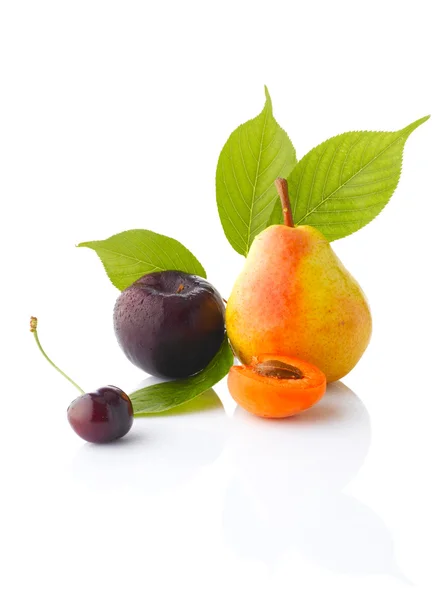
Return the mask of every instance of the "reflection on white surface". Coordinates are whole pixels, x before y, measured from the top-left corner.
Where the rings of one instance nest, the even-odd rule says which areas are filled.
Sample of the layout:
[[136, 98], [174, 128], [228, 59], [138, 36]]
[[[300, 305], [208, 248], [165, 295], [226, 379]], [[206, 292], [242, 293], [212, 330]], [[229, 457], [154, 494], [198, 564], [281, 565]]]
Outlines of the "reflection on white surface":
[[366, 408], [357, 396], [342, 383], [331, 384], [324, 399], [312, 409], [295, 418], [284, 421], [259, 420], [237, 407], [234, 416], [231, 436], [228, 442], [229, 458], [232, 462], [234, 477], [228, 487], [225, 503], [223, 523], [226, 540], [238, 553], [270, 562], [275, 561], [285, 552], [292, 549], [297, 550], [324, 567], [345, 573], [386, 573], [402, 578], [394, 559], [391, 535], [382, 520], [371, 509], [344, 493], [343, 489], [358, 472], [367, 454], [370, 443], [370, 422]]
[[118, 442], [104, 446], [86, 444], [78, 451], [73, 462], [73, 475], [80, 485], [104, 493], [127, 490], [145, 495], [169, 492], [181, 496], [182, 486], [195, 477], [205, 465], [211, 466], [222, 482], [223, 508], [222, 522], [224, 543], [238, 555], [276, 564], [288, 550], [299, 552], [320, 566], [341, 573], [366, 574], [388, 574], [404, 580], [395, 562], [391, 535], [383, 521], [373, 510], [342, 491], [361, 468], [369, 450], [371, 434], [369, 416], [364, 404], [349, 388], [339, 382], [329, 386], [327, 394], [315, 407], [294, 418], [279, 420], [259, 419], [238, 407], [230, 419], [213, 389], [191, 403], [167, 413], [137, 420], [130, 434]]
[[[78, 452], [73, 463], [73, 475], [82, 484], [102, 492], [114, 491], [128, 487], [143, 493], [157, 493], [172, 489], [188, 481], [204, 466], [213, 463], [221, 453], [224, 447], [227, 434], [227, 420], [222, 404], [214, 391], [210, 390], [192, 403], [154, 416], [136, 419], [132, 430], [127, 436], [112, 444], [102, 445], [85, 444]], [[199, 408], [201, 412], [193, 412]]]

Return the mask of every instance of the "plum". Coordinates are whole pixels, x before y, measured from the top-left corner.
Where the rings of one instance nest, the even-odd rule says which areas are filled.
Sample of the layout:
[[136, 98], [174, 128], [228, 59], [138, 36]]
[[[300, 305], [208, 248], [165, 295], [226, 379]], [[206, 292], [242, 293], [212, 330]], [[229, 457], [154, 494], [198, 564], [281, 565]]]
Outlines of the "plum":
[[135, 365], [147, 373], [155, 376], [171, 378], [185, 378], [202, 370], [216, 354], [225, 337], [225, 307], [221, 296], [211, 284], [201, 277], [178, 271], [169, 270], [144, 275], [121, 293], [116, 302], [114, 310], [114, 327], [116, 336], [120, 346], [129, 360]]

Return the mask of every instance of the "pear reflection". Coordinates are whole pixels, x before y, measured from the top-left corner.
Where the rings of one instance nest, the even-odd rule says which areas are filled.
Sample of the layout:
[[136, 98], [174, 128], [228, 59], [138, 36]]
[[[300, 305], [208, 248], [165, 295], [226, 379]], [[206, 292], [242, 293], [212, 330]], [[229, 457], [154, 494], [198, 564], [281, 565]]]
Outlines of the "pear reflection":
[[209, 390], [191, 402], [166, 412], [135, 419], [133, 427], [127, 436], [111, 444], [101, 445], [86, 444], [77, 452], [72, 465], [73, 475], [78, 482], [97, 492], [126, 492], [127, 488], [146, 494], [157, 494], [184, 484], [198, 473], [200, 469], [214, 462], [222, 452], [227, 438], [227, 418], [221, 401], [213, 390]]
[[224, 512], [224, 529], [227, 540], [239, 553], [271, 562], [281, 557], [284, 552], [295, 549], [327, 568], [350, 573], [387, 573], [399, 576], [393, 555], [393, 546], [390, 534], [382, 520], [370, 509], [341, 491], [360, 470], [368, 452], [371, 434], [369, 416], [363, 402], [346, 386], [339, 382], [328, 386], [327, 394], [315, 407], [291, 419], [279, 421], [257, 419], [240, 408], [235, 411], [229, 443], [229, 457], [236, 475], [227, 490]]

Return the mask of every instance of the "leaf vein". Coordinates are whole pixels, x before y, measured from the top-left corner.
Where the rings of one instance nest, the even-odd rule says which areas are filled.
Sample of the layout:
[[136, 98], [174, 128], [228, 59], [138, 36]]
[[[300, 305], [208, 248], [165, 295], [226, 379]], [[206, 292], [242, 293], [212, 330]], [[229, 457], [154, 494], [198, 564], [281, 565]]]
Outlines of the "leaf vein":
[[269, 111], [264, 109], [264, 119], [261, 138], [260, 141], [260, 145], [255, 176], [253, 189], [252, 200], [250, 205], [250, 209], [248, 227], [246, 245], [246, 250], [245, 254], [247, 255], [250, 247], [251, 236], [252, 220], [252, 214], [257, 186], [258, 182], [258, 176], [260, 165], [261, 158], [263, 150], [263, 145], [268, 116]]
[[[363, 167], [359, 168], [357, 172], [352, 175], [343, 185], [347, 184], [350, 181], [376, 160], [390, 148], [404, 137], [403, 133], [402, 135], [396, 138], [389, 144], [380, 152], [376, 155], [367, 163]], [[334, 194], [342, 187], [341, 185], [315, 207], [310, 211], [302, 217], [296, 225], [298, 225], [306, 218], [311, 214], [317, 210], [320, 206], [334, 196]]]

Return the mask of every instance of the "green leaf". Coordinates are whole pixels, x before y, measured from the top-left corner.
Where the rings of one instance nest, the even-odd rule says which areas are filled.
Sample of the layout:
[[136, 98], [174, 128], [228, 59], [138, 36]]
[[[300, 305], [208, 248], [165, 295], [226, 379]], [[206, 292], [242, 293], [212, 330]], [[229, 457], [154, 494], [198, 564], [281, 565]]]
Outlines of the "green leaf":
[[[416, 121], [398, 132], [348, 132], [329, 139], [312, 150], [302, 158], [287, 178], [294, 220], [295, 225], [312, 225], [322, 232], [330, 242], [344, 237], [358, 230], [374, 219], [386, 205], [395, 190], [400, 177], [404, 144], [411, 133], [420, 125], [430, 118], [426, 116]], [[282, 223], [282, 213], [278, 200], [269, 223]]]
[[205, 278], [206, 273], [203, 267], [190, 251], [174, 239], [143, 229], [136, 229], [122, 232], [102, 241], [81, 242], [77, 247], [87, 247], [96, 251], [112, 283], [120, 290], [124, 290], [142, 276], [149, 273], [168, 270], [178, 270]]
[[226, 337], [218, 352], [206, 368], [199, 373], [186, 379], [165, 382], [146, 387], [136, 391], [130, 395], [134, 410], [134, 415], [142, 416], [148, 413], [156, 413], [172, 409], [192, 400], [218, 383], [228, 372], [235, 361], [228, 341]]
[[198, 412], [224, 411], [223, 405], [219, 397], [213, 389], [209, 389], [193, 399], [183, 403], [170, 409], [165, 410], [161, 412], [151, 412], [140, 413], [135, 416], [143, 417], [167, 417], [181, 415], [186, 415]]
[[277, 177], [286, 177], [296, 163], [296, 153], [288, 136], [273, 117], [272, 104], [267, 88], [265, 88], [266, 102], [263, 111], [255, 118], [238, 127], [230, 136], [223, 148], [219, 157], [216, 175], [216, 195], [219, 214], [223, 228], [228, 240], [235, 250], [241, 254], [246, 255], [255, 236], [263, 230], [267, 225], [273, 209], [273, 204], [277, 197], [274, 182]]

